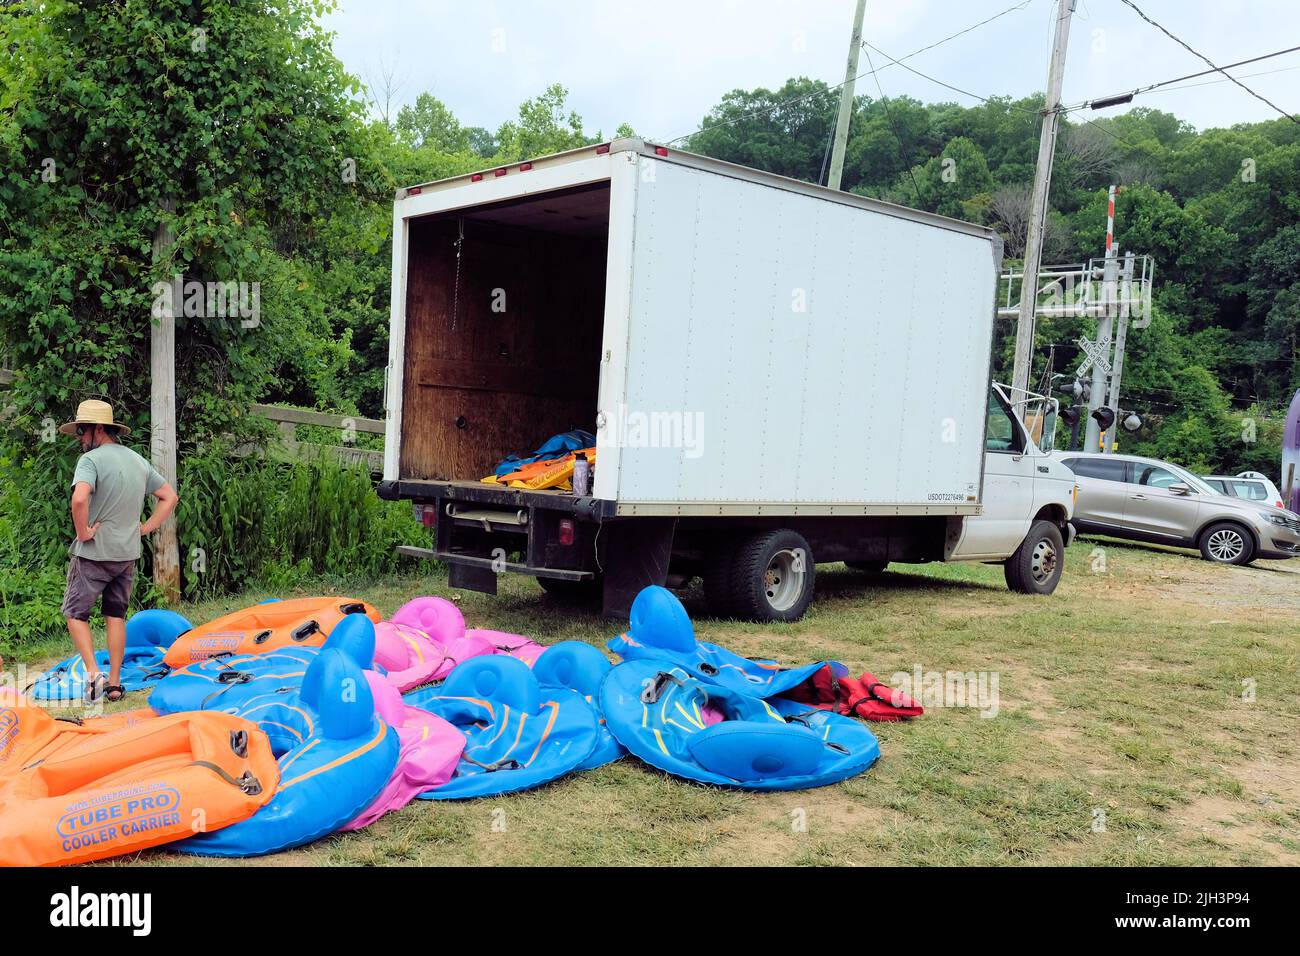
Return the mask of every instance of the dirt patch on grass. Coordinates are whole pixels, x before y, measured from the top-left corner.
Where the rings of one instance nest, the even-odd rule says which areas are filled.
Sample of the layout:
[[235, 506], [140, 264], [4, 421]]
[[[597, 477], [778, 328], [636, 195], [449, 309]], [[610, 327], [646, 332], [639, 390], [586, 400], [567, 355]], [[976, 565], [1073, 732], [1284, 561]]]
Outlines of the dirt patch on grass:
[[1300, 824], [1300, 762], [1293, 757], [1283, 759], [1259, 758], [1238, 766], [1222, 768], [1243, 788], [1240, 796], [1206, 795], [1193, 800], [1189, 805], [1174, 812], [1181, 833], [1186, 836], [1199, 836], [1235, 851], [1262, 865], [1300, 865], [1300, 849], [1295, 842], [1295, 835]]

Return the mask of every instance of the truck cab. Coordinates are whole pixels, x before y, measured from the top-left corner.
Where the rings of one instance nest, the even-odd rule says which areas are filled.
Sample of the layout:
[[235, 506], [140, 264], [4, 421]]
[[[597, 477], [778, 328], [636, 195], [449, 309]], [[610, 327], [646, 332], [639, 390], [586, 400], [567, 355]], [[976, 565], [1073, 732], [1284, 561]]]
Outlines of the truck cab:
[[1062, 572], [1063, 550], [1073, 538], [1072, 514], [1078, 487], [1073, 472], [1051, 457], [1059, 403], [1055, 399], [1029, 392], [1014, 392], [1009, 386], [993, 383], [990, 390], [986, 419], [984, 476], [981, 514], [954, 523], [945, 555], [946, 561], [1003, 561], [1009, 588], [1027, 593], [1047, 594], [1054, 590]]

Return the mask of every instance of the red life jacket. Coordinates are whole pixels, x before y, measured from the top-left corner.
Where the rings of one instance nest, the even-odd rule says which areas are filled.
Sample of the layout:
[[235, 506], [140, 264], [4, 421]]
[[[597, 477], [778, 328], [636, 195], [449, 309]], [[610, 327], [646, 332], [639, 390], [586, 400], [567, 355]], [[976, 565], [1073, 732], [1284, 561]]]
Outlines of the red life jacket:
[[864, 672], [861, 678], [836, 678], [828, 665], [818, 671], [809, 679], [782, 696], [841, 714], [857, 716], [871, 721], [895, 721], [924, 714], [923, 707], [909, 695], [881, 683], [869, 672]]

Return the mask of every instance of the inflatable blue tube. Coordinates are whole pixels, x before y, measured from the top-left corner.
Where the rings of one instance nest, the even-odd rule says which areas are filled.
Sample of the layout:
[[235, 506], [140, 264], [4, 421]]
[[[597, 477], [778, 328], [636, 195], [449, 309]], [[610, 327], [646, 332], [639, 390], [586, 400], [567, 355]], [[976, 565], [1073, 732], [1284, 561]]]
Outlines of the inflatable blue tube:
[[450, 782], [417, 795], [422, 799], [460, 799], [509, 793], [540, 786], [583, 766], [600, 742], [597, 711], [579, 694], [562, 687], [543, 688], [527, 665], [505, 654], [473, 658], [457, 666], [442, 685], [416, 689], [403, 697], [406, 703], [439, 716], [456, 726], [467, 738], [467, 745]]
[[594, 769], [620, 759], [628, 752], [611, 734], [599, 710], [598, 696], [600, 685], [613, 666], [607, 657], [596, 648], [582, 641], [565, 641], [548, 647], [533, 664], [532, 671], [543, 689], [566, 688], [582, 696], [585, 701], [596, 709], [598, 722], [598, 740], [596, 748], [588, 759], [576, 769], [581, 771]]
[[310, 665], [326, 647], [343, 651], [363, 669], [373, 669], [375, 642], [374, 626], [366, 615], [349, 615], [336, 626], [322, 647], [291, 647], [259, 654], [244, 654], [215, 657], [180, 668], [158, 681], [148, 701], [150, 707], [159, 715], [198, 710], [222, 710], [236, 714], [251, 699], [298, 689]]
[[[145, 690], [163, 679], [170, 670], [162, 663], [166, 650], [179, 635], [191, 629], [193, 625], [179, 613], [165, 609], [151, 609], [138, 612], [126, 621], [126, 645], [121, 674], [121, 683], [126, 692]], [[56, 664], [27, 689], [32, 700], [81, 701], [85, 688], [85, 666], [80, 654], [75, 654]], [[110, 666], [108, 650], [101, 650], [94, 653], [98, 668], [107, 675]]]
[[309, 667], [297, 697], [297, 707], [314, 715], [311, 734], [279, 758], [280, 780], [274, 798], [251, 818], [220, 830], [200, 834], [174, 845], [180, 851], [197, 855], [239, 857], [266, 854], [305, 844], [337, 830], [371, 804], [385, 788], [399, 761], [400, 743], [397, 733], [377, 716], [371, 690], [358, 663], [338, 648], [323, 648]]
[[599, 701], [610, 731], [633, 754], [653, 767], [686, 779], [728, 787], [755, 790], [801, 790], [831, 784], [863, 772], [879, 758], [879, 745], [874, 735], [858, 721], [786, 700], [768, 701], [700, 680], [683, 668], [652, 660], [635, 660], [615, 666], [602, 684]]
[[785, 693], [808, 680], [823, 667], [829, 665], [837, 678], [847, 675], [849, 669], [840, 662], [823, 661], [792, 668], [784, 668], [776, 661], [745, 658], [720, 646], [697, 641], [689, 615], [675, 595], [665, 588], [651, 585], [639, 592], [632, 605], [628, 632], [608, 642], [607, 647], [624, 660], [654, 660], [682, 668], [700, 680], [725, 686], [747, 695], [768, 698]]

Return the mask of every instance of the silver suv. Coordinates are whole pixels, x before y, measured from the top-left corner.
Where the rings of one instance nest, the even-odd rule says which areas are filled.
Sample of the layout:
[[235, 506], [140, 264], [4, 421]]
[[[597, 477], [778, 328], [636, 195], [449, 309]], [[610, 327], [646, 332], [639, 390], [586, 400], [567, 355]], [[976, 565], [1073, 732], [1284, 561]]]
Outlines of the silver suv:
[[1222, 496], [1195, 475], [1172, 463], [1137, 456], [1057, 451], [1051, 454], [1075, 473], [1079, 488], [1073, 522], [1079, 532], [1199, 549], [1206, 561], [1244, 565], [1257, 558], [1289, 558], [1300, 554], [1300, 516], [1266, 504]]

